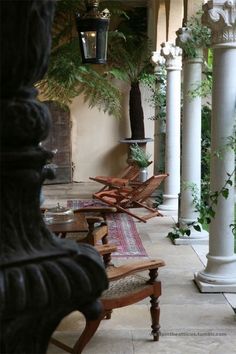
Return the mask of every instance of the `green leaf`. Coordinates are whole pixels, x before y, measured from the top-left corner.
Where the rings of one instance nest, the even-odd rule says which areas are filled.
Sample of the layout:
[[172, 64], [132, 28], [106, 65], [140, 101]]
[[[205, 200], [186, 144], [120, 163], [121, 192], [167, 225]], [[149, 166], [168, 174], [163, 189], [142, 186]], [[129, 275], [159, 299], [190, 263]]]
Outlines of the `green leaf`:
[[190, 229], [186, 229], [186, 231], [185, 232], [187, 236], [190, 236], [191, 232], [191, 230]]
[[204, 218], [203, 217], [199, 217], [198, 220], [199, 223], [202, 224], [204, 223]]
[[211, 208], [213, 207], [209, 207], [208, 214], [209, 212], [209, 217], [210, 215], [213, 219], [215, 216], [215, 211]]
[[113, 69], [109, 70], [109, 74], [115, 78], [122, 81], [129, 81], [129, 79], [127, 73], [122, 70], [121, 70], [118, 68], [111, 68]]
[[200, 225], [196, 224], [198, 225], [193, 225], [193, 227], [196, 231], [201, 232], [201, 229]]
[[143, 167], [148, 167], [150, 163], [149, 158], [150, 160], [151, 155], [150, 154], [145, 152], [138, 144], [132, 144], [130, 147], [131, 152], [131, 156], [132, 160], [136, 162], [138, 166]]
[[223, 189], [221, 193], [224, 198], [227, 199], [229, 194], [229, 190], [226, 188], [224, 189]]

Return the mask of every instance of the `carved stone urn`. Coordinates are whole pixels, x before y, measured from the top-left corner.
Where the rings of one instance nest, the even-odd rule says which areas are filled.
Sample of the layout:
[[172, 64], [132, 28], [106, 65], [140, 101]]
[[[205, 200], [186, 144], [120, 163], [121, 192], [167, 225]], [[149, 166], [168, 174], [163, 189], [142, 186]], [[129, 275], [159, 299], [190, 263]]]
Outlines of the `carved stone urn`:
[[62, 318], [74, 310], [80, 310], [87, 318], [98, 317], [100, 309], [99, 296], [108, 285], [105, 270], [99, 254], [91, 246], [85, 245], [78, 246], [76, 243], [60, 240], [47, 229], [40, 211], [40, 194], [42, 182], [46, 177], [43, 167], [53, 154], [43, 149], [39, 144], [48, 134], [50, 127], [50, 117], [46, 106], [36, 99], [37, 92], [33, 85], [43, 76], [46, 71], [50, 49], [50, 34], [55, 2], [51, 0], [27, 0], [15, 1], [0, 1], [1, 29], [1, 97], [0, 142], [1, 146], [0, 157], [0, 174], [1, 178], [0, 189], [0, 218], [1, 222], [0, 243], [0, 320], [1, 326], [0, 349], [1, 354], [45, 354], [52, 333]]

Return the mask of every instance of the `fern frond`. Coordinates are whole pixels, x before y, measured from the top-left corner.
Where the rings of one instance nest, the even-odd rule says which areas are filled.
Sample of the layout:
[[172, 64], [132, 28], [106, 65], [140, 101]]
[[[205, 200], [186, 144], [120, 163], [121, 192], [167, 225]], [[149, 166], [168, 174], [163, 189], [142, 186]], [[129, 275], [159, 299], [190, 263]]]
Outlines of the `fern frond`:
[[78, 40], [77, 39], [62, 46], [53, 53], [50, 60], [47, 74], [44, 79], [39, 82], [37, 86], [41, 94], [49, 99], [57, 100], [65, 104], [71, 103], [72, 99], [83, 93], [86, 101], [91, 108], [96, 106], [101, 110], [117, 117], [120, 117], [121, 113], [121, 106], [120, 93], [117, 87], [115, 87], [111, 81], [109, 81], [105, 75], [94, 70], [92, 66], [82, 65], [79, 50]]

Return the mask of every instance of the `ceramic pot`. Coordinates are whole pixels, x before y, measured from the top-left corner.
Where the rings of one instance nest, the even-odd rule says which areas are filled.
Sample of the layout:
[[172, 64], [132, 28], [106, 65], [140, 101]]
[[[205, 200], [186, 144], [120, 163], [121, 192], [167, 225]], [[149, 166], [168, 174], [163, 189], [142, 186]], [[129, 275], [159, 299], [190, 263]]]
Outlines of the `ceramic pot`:
[[148, 178], [148, 172], [146, 167], [144, 168], [140, 168], [139, 175], [139, 181], [141, 182], [145, 182]]

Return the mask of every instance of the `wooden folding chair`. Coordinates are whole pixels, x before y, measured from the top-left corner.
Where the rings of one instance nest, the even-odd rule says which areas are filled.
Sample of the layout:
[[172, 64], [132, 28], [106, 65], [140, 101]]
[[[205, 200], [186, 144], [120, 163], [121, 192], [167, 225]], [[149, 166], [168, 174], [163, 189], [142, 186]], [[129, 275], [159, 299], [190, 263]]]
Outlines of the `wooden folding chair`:
[[[145, 202], [164, 180], [169, 174], [161, 174], [156, 176], [153, 176], [146, 181], [135, 187], [131, 189], [125, 188], [115, 189], [94, 193], [93, 197], [102, 201], [106, 203], [111, 206], [116, 207], [118, 211], [124, 212], [134, 217], [143, 222], [145, 222], [149, 219], [155, 216], [163, 216], [157, 209], [150, 207]], [[135, 208], [142, 207], [151, 212], [142, 216], [138, 215], [133, 211], [131, 212], [129, 208]]]
[[134, 181], [139, 175], [139, 169], [138, 165], [134, 164], [129, 164], [124, 170], [121, 174], [120, 177], [108, 176], [104, 176], [88, 177], [92, 180], [100, 183], [104, 185], [98, 192], [114, 188], [118, 188], [123, 187], [128, 185], [130, 181]]

